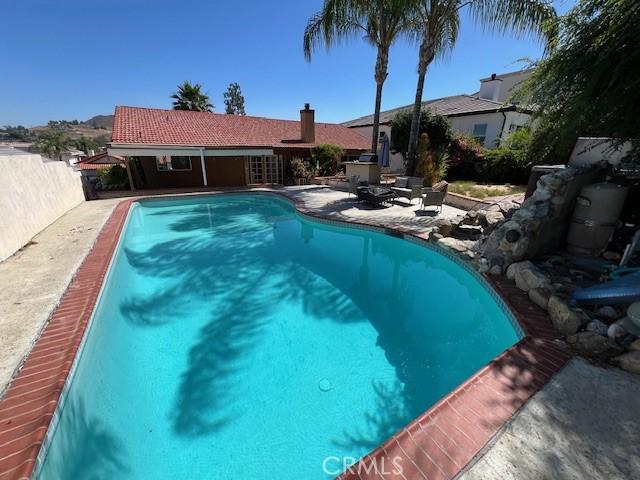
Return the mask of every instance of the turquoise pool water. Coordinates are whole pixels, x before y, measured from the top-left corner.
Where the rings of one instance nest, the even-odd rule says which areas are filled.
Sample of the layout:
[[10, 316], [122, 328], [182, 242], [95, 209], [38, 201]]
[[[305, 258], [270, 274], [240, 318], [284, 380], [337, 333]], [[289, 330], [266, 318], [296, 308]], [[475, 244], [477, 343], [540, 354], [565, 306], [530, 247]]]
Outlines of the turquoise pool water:
[[286, 201], [266, 196], [244, 194], [141, 202], [133, 207], [65, 401], [38, 478], [45, 479], [330, 479], [344, 457], [359, 458], [397, 431], [505, 349], [521, 336], [488, 291], [465, 269], [439, 253], [413, 243], [365, 230], [332, 226], [304, 219]]

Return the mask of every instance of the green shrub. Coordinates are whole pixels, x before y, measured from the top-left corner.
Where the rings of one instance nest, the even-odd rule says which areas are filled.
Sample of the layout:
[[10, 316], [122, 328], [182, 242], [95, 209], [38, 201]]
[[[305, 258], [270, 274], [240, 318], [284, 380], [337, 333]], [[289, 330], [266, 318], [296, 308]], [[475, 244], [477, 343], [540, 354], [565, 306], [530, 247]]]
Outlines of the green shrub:
[[447, 176], [447, 180], [473, 180], [477, 178], [478, 174], [478, 168], [484, 157], [484, 149], [477, 139], [467, 135], [461, 134], [454, 138], [451, 142], [448, 149], [449, 163], [449, 168]]
[[293, 158], [290, 163], [291, 168], [291, 172], [294, 178], [301, 178], [308, 179], [312, 177], [314, 173], [308, 162], [300, 158]]
[[[432, 113], [428, 111], [421, 111], [419, 134], [427, 133], [431, 150], [437, 151], [448, 147], [452, 140], [453, 136], [449, 122], [446, 117]], [[396, 115], [391, 123], [391, 150], [402, 154], [406, 160], [408, 148], [412, 116], [411, 111], [407, 110], [401, 112]]]
[[128, 184], [128, 176], [125, 168], [118, 165], [112, 165], [112, 166], [102, 169], [98, 171], [98, 179], [101, 184], [107, 186], [124, 186]]
[[526, 184], [528, 179], [531, 168], [531, 164], [527, 158], [526, 151], [520, 150], [510, 149], [506, 147], [499, 147], [485, 150], [484, 159], [478, 164], [478, 169], [477, 180], [487, 183], [497, 183]]
[[435, 151], [431, 147], [428, 135], [424, 132], [419, 139], [417, 151], [418, 159], [418, 163], [416, 166], [415, 175], [423, 177], [425, 185], [430, 186], [442, 180], [446, 175], [448, 167], [448, 154], [445, 148], [441, 148]]
[[331, 144], [324, 144], [316, 146], [312, 150], [312, 157], [316, 164], [319, 176], [331, 176], [336, 174], [338, 170], [338, 166], [341, 159], [345, 154], [344, 150], [340, 146]]

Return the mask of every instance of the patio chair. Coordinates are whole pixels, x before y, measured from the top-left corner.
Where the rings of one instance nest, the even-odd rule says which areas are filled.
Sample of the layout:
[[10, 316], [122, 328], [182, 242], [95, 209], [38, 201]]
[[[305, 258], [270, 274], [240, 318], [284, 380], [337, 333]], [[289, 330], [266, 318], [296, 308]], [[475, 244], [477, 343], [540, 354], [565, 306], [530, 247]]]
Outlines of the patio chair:
[[448, 192], [448, 188], [449, 184], [445, 181], [442, 181], [435, 184], [430, 187], [426, 187], [422, 189], [422, 210], [427, 206], [433, 206], [437, 207], [439, 212], [443, 211], [442, 210], [442, 206]]
[[446, 193], [445, 191], [436, 191], [429, 188], [429, 189], [424, 192], [422, 196], [422, 209], [428, 206], [435, 206], [438, 210], [439, 214], [442, 210], [442, 207]]
[[408, 198], [410, 203], [415, 198], [420, 198], [421, 196], [424, 178], [418, 177], [397, 176], [395, 180], [395, 184], [390, 189], [399, 197]]

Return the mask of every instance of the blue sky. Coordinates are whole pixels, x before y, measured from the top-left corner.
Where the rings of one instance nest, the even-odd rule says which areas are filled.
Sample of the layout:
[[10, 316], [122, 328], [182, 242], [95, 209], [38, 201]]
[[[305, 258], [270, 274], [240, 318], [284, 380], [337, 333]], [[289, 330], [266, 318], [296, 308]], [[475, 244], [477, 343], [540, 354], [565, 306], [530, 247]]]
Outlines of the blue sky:
[[[0, 36], [0, 124], [40, 125], [51, 119], [84, 120], [94, 115], [113, 113], [114, 105], [128, 105], [171, 108], [170, 95], [184, 79], [201, 83], [219, 112], [224, 112], [223, 93], [230, 82], [239, 82], [245, 97], [247, 114], [280, 118], [298, 118], [298, 111], [306, 101], [312, 103], [318, 121], [344, 121], [372, 112], [375, 89], [373, 78], [375, 50], [358, 39], [328, 51], [318, 51], [309, 64], [302, 55], [302, 35], [309, 16], [320, 8], [322, 0], [287, 0], [268, 2], [261, 0], [125, 0], [3, 0]], [[543, 49], [537, 41], [488, 34], [463, 17], [463, 26], [456, 48], [447, 59], [436, 64], [428, 71], [424, 99], [477, 91], [480, 77], [521, 68], [516, 60], [523, 57], [539, 58]], [[392, 49], [388, 76], [383, 93], [383, 109], [411, 103], [415, 92], [417, 47], [401, 41]], [[560, 12], [567, 10], [575, 0], [560, 0], [555, 3]]]

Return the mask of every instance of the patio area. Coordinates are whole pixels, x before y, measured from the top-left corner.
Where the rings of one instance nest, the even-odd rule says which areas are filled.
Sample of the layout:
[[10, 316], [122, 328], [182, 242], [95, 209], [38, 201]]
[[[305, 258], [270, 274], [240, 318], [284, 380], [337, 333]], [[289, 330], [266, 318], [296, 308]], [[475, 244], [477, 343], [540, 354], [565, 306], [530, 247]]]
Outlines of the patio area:
[[444, 218], [450, 219], [466, 213], [466, 211], [443, 204], [440, 214], [433, 207], [421, 208], [419, 199], [414, 199], [411, 204], [407, 198], [393, 199], [388, 206], [376, 207], [359, 201], [355, 196], [343, 191], [324, 186], [313, 185], [298, 187], [286, 187], [278, 191], [295, 200], [303, 202], [306, 207], [323, 216], [337, 220], [368, 224], [385, 227], [405, 229], [421, 234], [425, 234], [429, 232], [437, 219]]

